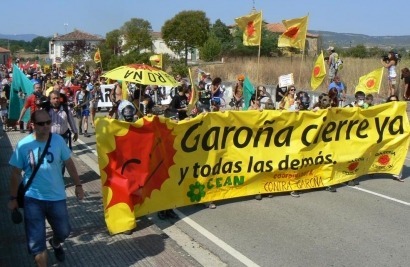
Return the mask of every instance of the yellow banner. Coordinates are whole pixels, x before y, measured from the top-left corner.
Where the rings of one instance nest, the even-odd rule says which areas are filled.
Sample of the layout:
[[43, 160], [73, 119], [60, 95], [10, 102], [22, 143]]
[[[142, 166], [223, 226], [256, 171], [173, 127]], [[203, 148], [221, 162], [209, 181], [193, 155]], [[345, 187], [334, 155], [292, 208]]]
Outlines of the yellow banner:
[[398, 174], [402, 170], [409, 144], [409, 123], [404, 102], [393, 102], [375, 106], [369, 109], [349, 108], [335, 108], [316, 111], [303, 111], [297, 112], [268, 110], [262, 111], [231, 111], [202, 114], [193, 119], [177, 122], [158, 116], [144, 117], [133, 124], [105, 118], [97, 119], [97, 146], [102, 184], [105, 217], [109, 232], [114, 234], [135, 228], [135, 218], [161, 210], [200, 203], [252, 195], [318, 188], [342, 183], [366, 174], [377, 173]]

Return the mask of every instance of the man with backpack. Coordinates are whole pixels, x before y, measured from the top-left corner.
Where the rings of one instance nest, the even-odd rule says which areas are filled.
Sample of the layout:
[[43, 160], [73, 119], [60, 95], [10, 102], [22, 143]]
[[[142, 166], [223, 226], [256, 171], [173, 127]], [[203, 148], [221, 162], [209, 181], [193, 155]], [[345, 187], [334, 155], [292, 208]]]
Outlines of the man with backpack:
[[328, 78], [328, 84], [332, 82], [335, 77], [342, 66], [342, 61], [339, 57], [339, 56], [336, 52], [334, 47], [332, 46], [330, 46], [327, 50], [329, 53], [329, 58], [327, 62], [328, 62], [329, 69]]

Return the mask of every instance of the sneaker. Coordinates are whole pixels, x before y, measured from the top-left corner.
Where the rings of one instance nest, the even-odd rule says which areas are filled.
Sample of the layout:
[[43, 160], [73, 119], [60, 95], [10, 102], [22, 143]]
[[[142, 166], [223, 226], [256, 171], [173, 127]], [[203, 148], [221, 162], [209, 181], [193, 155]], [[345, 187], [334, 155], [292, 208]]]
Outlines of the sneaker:
[[349, 185], [347, 186], [355, 186], [355, 182], [352, 180], [350, 182], [349, 180], [347, 184]]
[[123, 232], [122, 233], [122, 234], [127, 235], [132, 235], [133, 231], [132, 230], [128, 230]]
[[326, 188], [326, 191], [331, 192], [337, 192], [337, 190], [333, 187], [330, 186]]
[[400, 182], [404, 182], [404, 178], [403, 180], [399, 175], [393, 175], [393, 179], [399, 181]]
[[209, 209], [215, 209], [216, 208], [216, 204], [212, 203], [211, 202], [208, 206]]
[[262, 196], [263, 195], [259, 194], [255, 196], [255, 199], [258, 200], [262, 200]]
[[359, 185], [359, 181], [356, 179], [353, 180], [353, 181], [355, 185]]
[[296, 191], [292, 191], [290, 194], [291, 196], [296, 198], [300, 197], [300, 194]]
[[84, 133], [84, 137], [90, 137], [92, 135], [86, 132]]
[[173, 219], [179, 219], [179, 216], [171, 209], [164, 211], [166, 212], [166, 216]]
[[83, 135], [83, 132], [81, 131], [79, 131], [79, 135]]
[[54, 251], [54, 254], [57, 260], [61, 262], [63, 262], [65, 259], [65, 253], [63, 247], [62, 248], [61, 243], [57, 248], [53, 246], [52, 241], [53, 238], [50, 238], [49, 240], [49, 244], [50, 244]]
[[273, 194], [268, 194], [268, 198], [273, 198]]
[[166, 211], [159, 211], [157, 214], [159, 219], [164, 220], [168, 217], [167, 216]]

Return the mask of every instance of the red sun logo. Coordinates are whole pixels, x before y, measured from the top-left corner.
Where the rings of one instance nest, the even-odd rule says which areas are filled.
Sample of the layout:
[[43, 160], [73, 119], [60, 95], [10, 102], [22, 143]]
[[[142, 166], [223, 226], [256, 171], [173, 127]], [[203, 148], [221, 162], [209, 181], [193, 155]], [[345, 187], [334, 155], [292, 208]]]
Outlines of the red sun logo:
[[313, 72], [314, 77], [317, 77], [320, 73], [321, 69], [320, 66], [315, 66]]
[[354, 163], [350, 163], [348, 167], [349, 172], [350, 171], [353, 171], [358, 167], [359, 163], [360, 162], [352, 162]]
[[165, 124], [160, 122], [158, 117], [154, 117], [152, 123], [144, 119], [144, 125], [140, 128], [130, 125], [129, 130], [125, 136], [115, 136], [115, 141], [116, 149], [108, 154], [109, 161], [107, 165], [104, 169], [107, 175], [107, 179], [104, 185], [111, 188], [112, 192], [112, 198], [106, 207], [107, 209], [112, 206], [119, 203], [126, 203], [132, 212], [135, 205], [143, 203], [144, 199], [151, 196], [153, 189], [160, 189], [165, 180], [169, 179], [168, 170], [174, 163], [173, 158], [176, 152], [173, 146], [175, 138]]
[[388, 164], [389, 164], [390, 160], [390, 157], [387, 155], [381, 155], [378, 159], [378, 163], [384, 166]]
[[287, 30], [286, 31], [285, 33], [284, 31], [284, 35], [290, 38], [296, 38], [299, 31], [299, 28], [297, 27], [291, 27]]
[[254, 22], [252, 21], [250, 21], [247, 23], [246, 34], [248, 37], [252, 37], [256, 31], [255, 29]]
[[375, 86], [375, 82], [374, 78], [369, 78], [371, 79], [367, 80], [366, 85], [367, 88], [373, 88]]

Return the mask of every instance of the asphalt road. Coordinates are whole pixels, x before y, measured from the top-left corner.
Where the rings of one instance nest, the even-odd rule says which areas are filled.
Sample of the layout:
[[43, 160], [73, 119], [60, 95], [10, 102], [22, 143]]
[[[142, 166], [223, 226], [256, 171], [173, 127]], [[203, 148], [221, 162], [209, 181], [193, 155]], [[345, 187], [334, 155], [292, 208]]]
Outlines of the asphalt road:
[[[287, 194], [277, 194], [272, 198], [264, 198], [259, 202], [251, 197], [216, 202], [218, 208], [211, 210], [202, 205], [189, 206], [175, 209], [182, 219], [171, 221], [160, 221], [154, 213], [149, 217], [167, 234], [175, 240], [204, 266], [410, 266], [410, 232], [407, 224], [410, 220], [410, 153], [406, 159], [403, 176], [406, 179], [404, 183], [393, 180], [390, 175], [361, 176], [359, 186], [351, 187], [344, 185], [338, 186], [336, 194], [322, 190], [303, 191], [300, 198], [294, 198]], [[74, 149], [92, 169], [98, 172], [97, 159], [95, 149], [95, 134], [88, 138], [81, 136]]]

